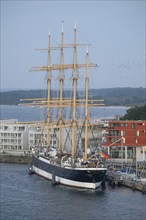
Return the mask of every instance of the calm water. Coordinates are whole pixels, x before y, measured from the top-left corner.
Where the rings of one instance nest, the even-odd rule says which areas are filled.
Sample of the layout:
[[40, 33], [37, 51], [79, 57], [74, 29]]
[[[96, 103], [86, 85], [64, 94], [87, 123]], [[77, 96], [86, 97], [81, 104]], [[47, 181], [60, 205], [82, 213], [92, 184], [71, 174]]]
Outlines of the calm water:
[[[44, 120], [45, 118], [45, 114], [46, 110], [39, 108], [35, 108], [23, 106], [14, 106], [2, 105], [0, 111], [1, 109], [0, 119], [18, 119], [18, 121], [29, 121], [40, 120]], [[127, 109], [129, 109], [126, 107], [101, 107], [97, 108], [93, 108], [91, 112], [92, 117], [95, 118], [99, 119], [100, 118], [112, 118], [116, 116], [116, 115], [120, 115], [121, 116], [125, 114]], [[55, 112], [54, 113], [55, 115]]]
[[114, 189], [108, 186], [104, 192], [100, 189], [96, 191], [82, 190], [78, 190], [65, 187], [60, 185], [52, 186], [51, 182], [38, 176], [34, 175], [29, 176], [27, 170], [28, 172], [28, 165], [8, 164], [0, 164], [0, 191], [1, 189], [0, 198], [1, 205], [0, 208], [0, 219], [3, 220], [69, 220], [146, 220], [146, 195], [144, 195], [140, 192], [136, 191], [134, 192], [130, 189], [123, 187], [117, 187]]

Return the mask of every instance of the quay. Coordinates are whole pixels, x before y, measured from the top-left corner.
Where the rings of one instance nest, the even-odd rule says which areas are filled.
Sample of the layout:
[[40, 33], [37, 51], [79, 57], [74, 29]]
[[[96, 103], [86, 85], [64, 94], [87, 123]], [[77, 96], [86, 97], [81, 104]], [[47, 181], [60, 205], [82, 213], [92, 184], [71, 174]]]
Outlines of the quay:
[[0, 153], [0, 163], [12, 163], [25, 164], [29, 164], [31, 161], [31, 155], [29, 154], [25, 154], [27, 155], [23, 154], [14, 154]]
[[140, 191], [144, 194], [146, 194], [146, 164], [144, 163], [137, 166], [136, 164], [133, 164], [133, 166], [131, 166], [131, 170], [127, 165], [127, 167], [122, 165], [120, 166], [119, 162], [118, 164], [114, 164], [113, 166], [109, 166], [106, 175], [106, 180], [112, 187], [119, 186], [125, 186], [130, 188], [134, 191], [136, 190]]

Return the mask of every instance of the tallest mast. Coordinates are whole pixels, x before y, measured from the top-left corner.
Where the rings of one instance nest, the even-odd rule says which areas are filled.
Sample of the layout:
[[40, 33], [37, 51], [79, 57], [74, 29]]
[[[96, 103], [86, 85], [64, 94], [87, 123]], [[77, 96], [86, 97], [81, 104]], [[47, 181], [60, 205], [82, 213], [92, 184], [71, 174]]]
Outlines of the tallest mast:
[[[47, 105], [48, 109], [47, 120], [48, 129], [48, 133], [47, 138], [48, 146], [50, 146], [50, 134], [49, 130], [50, 122], [50, 100], [51, 96], [50, 98], [51, 94], [51, 72], [48, 68], [48, 77], [47, 81], [48, 85], [48, 98], [47, 103], [48, 107]], [[52, 65], [51, 64], [51, 60], [50, 49], [50, 39], [51, 37], [49, 32], [48, 41], [48, 66]]]
[[72, 159], [74, 162], [75, 154], [75, 135], [76, 119], [76, 98], [77, 82], [77, 68], [76, 70], [77, 62], [77, 55], [76, 40], [76, 26], [75, 24], [74, 31], [74, 64], [72, 65], [74, 65], [73, 69], [74, 67], [73, 82], [73, 108], [72, 123]]
[[85, 105], [85, 148], [84, 161], [87, 161], [87, 156], [88, 140], [88, 123], [89, 117], [88, 113], [89, 115], [88, 110], [88, 90], [89, 84], [88, 69], [88, 49], [87, 47], [86, 58], [86, 70], [85, 85], [86, 96]]
[[61, 40], [61, 46], [60, 61], [60, 74], [59, 78], [60, 86], [60, 105], [59, 120], [59, 126], [60, 124], [59, 133], [59, 144], [58, 149], [60, 153], [62, 150], [62, 128], [61, 126], [63, 122], [62, 114], [62, 110], [63, 94], [63, 79], [64, 81], [63, 76], [63, 46], [64, 36], [63, 27], [63, 23], [62, 25]]

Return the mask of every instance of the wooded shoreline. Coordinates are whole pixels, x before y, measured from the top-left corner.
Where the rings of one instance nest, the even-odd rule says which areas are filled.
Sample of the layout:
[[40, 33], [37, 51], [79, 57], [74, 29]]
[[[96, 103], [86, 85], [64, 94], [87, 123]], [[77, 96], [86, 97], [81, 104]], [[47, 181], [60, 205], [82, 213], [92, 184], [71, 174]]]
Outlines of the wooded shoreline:
[[[146, 101], [146, 88], [141, 88], [143, 87], [137, 88], [126, 87], [124, 88], [115, 88], [95, 89], [90, 89], [89, 92], [89, 96], [91, 100], [103, 99], [106, 106], [131, 106], [131, 107], [135, 106], [139, 106], [143, 105]], [[1, 105], [17, 105], [20, 103], [20, 99], [31, 98], [46, 98], [47, 93], [46, 90], [40, 90], [20, 90], [0, 92], [1, 102], [0, 100]], [[67, 97], [71, 97], [72, 94], [67, 90], [64, 93], [66, 98]], [[52, 93], [52, 97], [57, 97], [58, 90], [54, 90]], [[85, 96], [83, 95], [85, 95], [83, 91], [79, 91], [78, 95], [80, 98]]]

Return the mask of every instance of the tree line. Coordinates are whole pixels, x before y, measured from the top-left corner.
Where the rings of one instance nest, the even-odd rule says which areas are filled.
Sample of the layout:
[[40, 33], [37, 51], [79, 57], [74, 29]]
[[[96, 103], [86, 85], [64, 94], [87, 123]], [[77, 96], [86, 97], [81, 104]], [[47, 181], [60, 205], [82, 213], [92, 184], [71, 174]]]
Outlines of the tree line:
[[[89, 98], [93, 100], [101, 99], [105, 100], [104, 101], [105, 106], [132, 106], [130, 107], [137, 106], [142, 106], [146, 101], [146, 88], [133, 88], [128, 87], [124, 88], [117, 88], [97, 89], [93, 89], [89, 90]], [[47, 91], [45, 90], [18, 90], [14, 91], [0, 92], [0, 101], [1, 105], [17, 105], [20, 103], [20, 99], [31, 98], [43, 98], [47, 97]], [[64, 97], [70, 97], [72, 96], [72, 92], [66, 90], [64, 93]], [[85, 96], [85, 93], [83, 91], [79, 91], [77, 95], [77, 97], [81, 98]], [[55, 90], [53, 91], [52, 92], [52, 97], [57, 97], [59, 91]]]

